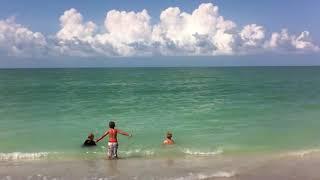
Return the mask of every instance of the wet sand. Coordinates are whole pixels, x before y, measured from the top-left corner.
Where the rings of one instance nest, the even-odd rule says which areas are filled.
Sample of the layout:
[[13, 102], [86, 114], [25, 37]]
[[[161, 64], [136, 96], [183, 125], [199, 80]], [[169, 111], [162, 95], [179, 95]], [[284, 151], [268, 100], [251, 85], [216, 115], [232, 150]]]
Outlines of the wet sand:
[[320, 167], [320, 152], [312, 152], [307, 154], [303, 153], [274, 155], [263, 156], [259, 155], [253, 155], [229, 156], [223, 155], [212, 157], [190, 157], [178, 158], [156, 159], [140, 159], [100, 160], [44, 160], [22, 161], [4, 161], [0, 162], [0, 180], [30, 179], [45, 180], [56, 180], [65, 179], [63, 180], [94, 179], [100, 180], [111, 179], [119, 180], [126, 179], [140, 179], [144, 180], [157, 179], [206, 179], [223, 180], [225, 179], [232, 180], [309, 180], [320, 179], [320, 172], [317, 167]]

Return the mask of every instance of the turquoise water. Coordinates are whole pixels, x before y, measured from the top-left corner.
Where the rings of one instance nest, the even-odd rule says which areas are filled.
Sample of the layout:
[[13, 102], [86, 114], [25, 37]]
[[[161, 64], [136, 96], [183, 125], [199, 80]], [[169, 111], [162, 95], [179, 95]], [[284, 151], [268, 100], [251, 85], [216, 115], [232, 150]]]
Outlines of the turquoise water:
[[[109, 120], [115, 120], [118, 128], [133, 134], [132, 138], [120, 136], [120, 156], [154, 156], [168, 153], [176, 155], [187, 154], [194, 155], [224, 153], [289, 151], [293, 150], [317, 148], [320, 144], [320, 93], [320, 67], [255, 67], [249, 68], [231, 67], [229, 68], [124, 68], [78, 69], [22, 69], [0, 70], [0, 153], [5, 156], [13, 152], [28, 153], [42, 152], [55, 153], [60, 153], [84, 156], [93, 153], [104, 154], [106, 141], [102, 141], [97, 148], [91, 149], [80, 148], [88, 133], [92, 132], [98, 137], [105, 131]], [[161, 147], [161, 143], [167, 130], [172, 131], [177, 144], [173, 151]]]

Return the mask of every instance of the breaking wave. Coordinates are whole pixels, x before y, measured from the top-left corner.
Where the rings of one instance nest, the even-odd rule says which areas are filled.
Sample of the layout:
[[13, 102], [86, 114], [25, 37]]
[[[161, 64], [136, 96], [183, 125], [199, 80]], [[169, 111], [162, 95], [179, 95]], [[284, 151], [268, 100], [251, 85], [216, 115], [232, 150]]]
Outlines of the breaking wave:
[[[105, 150], [101, 151], [88, 151], [81, 153], [74, 153], [68, 154], [70, 153], [56, 152], [16, 152], [4, 153], [0, 153], [0, 160], [4, 161], [15, 160], [36, 160], [45, 159], [49, 157], [54, 159], [58, 159], [62, 157], [79, 158], [93, 157], [100, 158], [100, 157], [105, 155]], [[213, 156], [218, 155], [223, 153], [223, 151], [222, 150], [210, 151], [203, 151], [187, 149], [176, 149], [172, 151], [162, 151], [158, 149], [141, 149], [137, 148], [139, 149], [135, 149], [124, 151], [119, 151], [119, 156], [122, 157], [126, 158], [135, 157], [142, 157], [165, 156], [169, 155], [180, 156], [186, 156], [184, 155], [193, 156]]]
[[184, 153], [188, 155], [204, 156], [211, 156], [221, 154], [223, 153], [223, 150], [219, 149], [215, 151], [206, 151], [208, 152], [200, 151], [193, 151], [189, 149], [184, 149], [183, 152]]
[[319, 153], [320, 151], [320, 149], [306, 149], [308, 150], [303, 150], [291, 152], [290, 152], [285, 155], [294, 156], [303, 157], [310, 154], [315, 153]]
[[0, 153], [0, 160], [31, 160], [36, 160], [46, 158], [49, 154], [48, 152], [44, 152], [28, 153], [17, 152], [13, 152], [11, 153]]
[[202, 180], [212, 178], [230, 178], [235, 176], [237, 174], [233, 171], [229, 172], [223, 171], [218, 171], [220, 172], [216, 172], [211, 174], [197, 173], [199, 174], [190, 173], [188, 176], [180, 177], [172, 179], [173, 180], [192, 180], [197, 179]]

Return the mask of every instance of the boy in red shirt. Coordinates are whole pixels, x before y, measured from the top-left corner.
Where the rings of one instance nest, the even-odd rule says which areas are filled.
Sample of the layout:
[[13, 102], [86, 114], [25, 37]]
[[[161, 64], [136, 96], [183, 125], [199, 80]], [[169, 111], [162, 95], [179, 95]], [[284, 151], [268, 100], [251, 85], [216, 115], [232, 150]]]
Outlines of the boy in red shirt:
[[122, 131], [118, 129], [115, 129], [115, 122], [111, 121], [109, 123], [109, 127], [110, 129], [103, 134], [100, 138], [96, 140], [96, 144], [97, 143], [101, 140], [106, 136], [109, 135], [108, 148], [108, 158], [110, 159], [114, 158], [118, 158], [117, 150], [118, 148], [118, 144], [117, 135], [118, 133], [123, 135], [131, 137], [132, 135], [129, 134], [129, 133]]

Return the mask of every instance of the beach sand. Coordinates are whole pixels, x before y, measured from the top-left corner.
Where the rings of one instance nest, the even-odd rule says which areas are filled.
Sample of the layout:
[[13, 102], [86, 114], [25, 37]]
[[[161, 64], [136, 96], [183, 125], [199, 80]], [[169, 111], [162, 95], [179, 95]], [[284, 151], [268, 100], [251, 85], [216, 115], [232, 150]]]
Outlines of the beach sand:
[[221, 155], [213, 157], [195, 157], [173, 158], [153, 158], [149, 159], [143, 158], [134, 158], [114, 160], [107, 160], [103, 159], [99, 160], [44, 160], [22, 161], [2, 161], [0, 164], [0, 180], [26, 179], [49, 180], [54, 179], [58, 180], [63, 179], [69, 180], [88, 179], [98, 179], [102, 180], [107, 179], [144, 179], [148, 180], [153, 179], [189, 179], [248, 180], [307, 180], [320, 179], [320, 172], [318, 168], [320, 165], [320, 153], [311, 151], [270, 155], [241, 155], [233, 156]]

